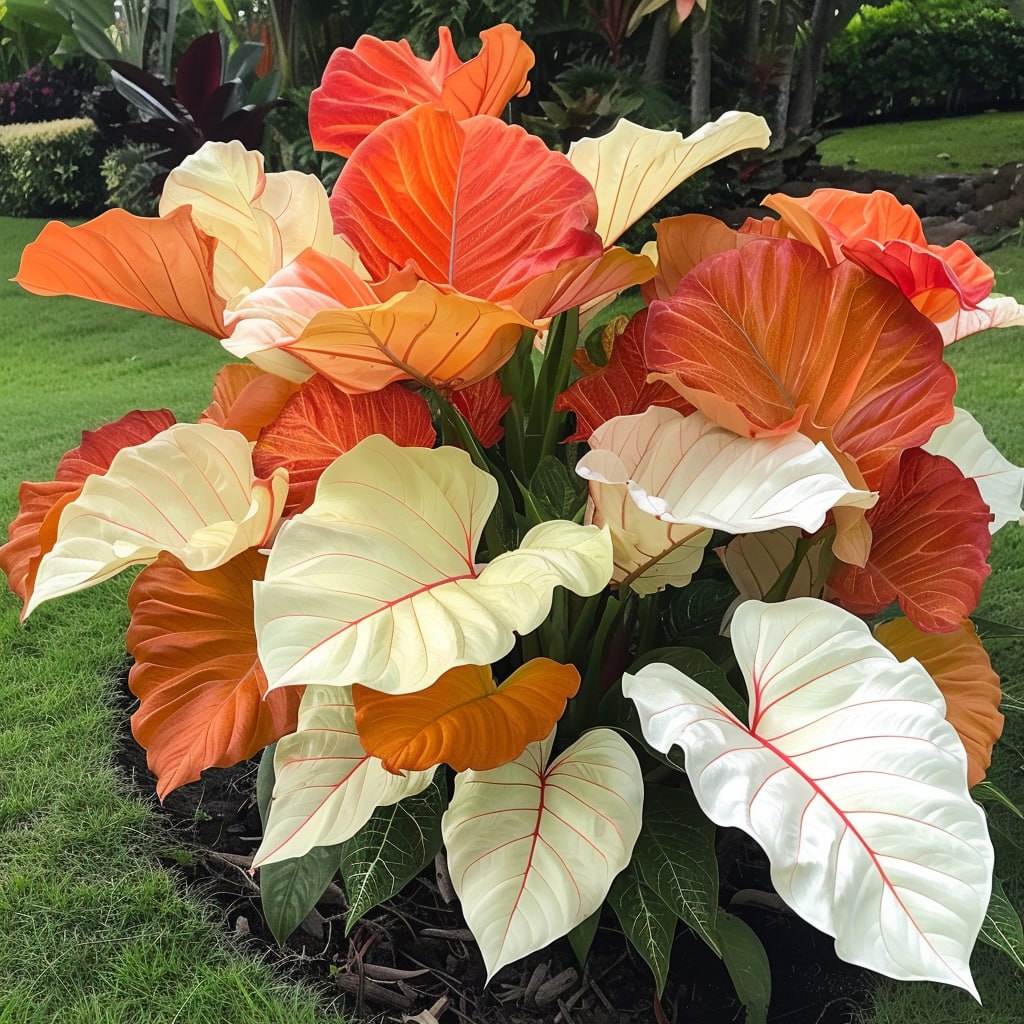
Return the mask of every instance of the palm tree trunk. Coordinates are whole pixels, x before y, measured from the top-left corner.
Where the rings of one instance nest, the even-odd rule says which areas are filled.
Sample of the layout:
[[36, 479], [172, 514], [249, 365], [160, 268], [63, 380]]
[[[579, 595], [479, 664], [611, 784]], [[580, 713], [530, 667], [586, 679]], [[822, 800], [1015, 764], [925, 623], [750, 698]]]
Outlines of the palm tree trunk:
[[652, 22], [652, 31], [642, 76], [643, 80], [650, 84], [658, 84], [664, 80], [669, 46], [669, 7], [665, 6], [662, 10], [657, 13]]
[[809, 27], [802, 52], [796, 86], [790, 107], [789, 118], [789, 129], [799, 135], [805, 134], [812, 127], [817, 88], [830, 35], [830, 23], [833, 19], [834, 0], [815, 0]]
[[711, 120], [711, 69], [710, 2], [707, 9], [699, 20], [691, 18], [691, 42], [690, 127], [692, 131]]

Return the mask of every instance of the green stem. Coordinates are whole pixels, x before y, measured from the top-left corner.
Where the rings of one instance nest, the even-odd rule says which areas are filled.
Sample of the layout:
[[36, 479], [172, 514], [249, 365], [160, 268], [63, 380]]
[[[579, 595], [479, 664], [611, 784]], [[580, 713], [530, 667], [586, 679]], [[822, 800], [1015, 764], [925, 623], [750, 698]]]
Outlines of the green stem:
[[660, 594], [652, 594], [640, 599], [638, 614], [639, 627], [636, 651], [638, 657], [653, 648], [658, 626], [660, 621]]
[[579, 692], [569, 703], [566, 719], [568, 729], [573, 736], [577, 736], [594, 723], [601, 697], [600, 688], [600, 678], [608, 637], [623, 608], [623, 602], [616, 596], [608, 594], [590, 648], [590, 653], [584, 669]]
[[794, 557], [764, 597], [764, 601], [768, 603], [776, 603], [784, 600], [795, 578], [800, 566], [807, 554], [816, 542], [816, 537], [805, 538], [801, 536], [797, 538]]

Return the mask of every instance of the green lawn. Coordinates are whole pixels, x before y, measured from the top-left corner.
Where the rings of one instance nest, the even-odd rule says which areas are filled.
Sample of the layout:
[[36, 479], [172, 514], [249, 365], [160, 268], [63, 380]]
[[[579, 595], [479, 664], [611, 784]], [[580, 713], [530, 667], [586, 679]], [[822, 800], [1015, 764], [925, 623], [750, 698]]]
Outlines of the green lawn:
[[[303, 1024], [340, 1018], [328, 1012], [309, 991], [287, 984], [258, 960], [255, 947], [236, 948], [223, 938], [213, 918], [214, 908], [192, 898], [154, 859], [161, 839], [153, 814], [129, 793], [112, 761], [121, 710], [113, 708], [111, 678], [124, 661], [125, 599], [129, 580], [123, 578], [41, 609], [24, 629], [17, 624], [17, 602], [2, 588], [0, 612], [0, 1024]], [[0, 462], [0, 517], [6, 525], [16, 512], [16, 491], [22, 479], [51, 479], [58, 456], [78, 443], [81, 430], [115, 419], [132, 408], [170, 407], [182, 418], [194, 418], [207, 402], [213, 372], [227, 360], [215, 340], [155, 319], [76, 300], [34, 298], [6, 281], [16, 270], [18, 252], [40, 230], [41, 222], [1, 220], [0, 228], [0, 301], [5, 367], [0, 382], [0, 418], [5, 436]]]
[[954, 118], [898, 123], [877, 124], [841, 130], [818, 145], [823, 164], [851, 165], [864, 170], [896, 171], [910, 175], [927, 176], [945, 171], [972, 173], [1013, 161], [1024, 161], [1024, 112], [984, 114], [968, 118]]

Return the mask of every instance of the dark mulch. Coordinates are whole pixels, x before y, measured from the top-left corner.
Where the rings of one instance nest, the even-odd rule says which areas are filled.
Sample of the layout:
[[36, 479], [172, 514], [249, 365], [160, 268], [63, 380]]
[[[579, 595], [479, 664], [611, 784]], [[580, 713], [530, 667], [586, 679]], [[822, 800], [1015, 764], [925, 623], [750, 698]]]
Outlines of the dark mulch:
[[[347, 1010], [359, 1021], [453, 1024], [729, 1024], [745, 1018], [723, 966], [699, 939], [680, 926], [668, 987], [657, 1007], [648, 967], [627, 946], [607, 909], [585, 970], [581, 970], [566, 940], [501, 971], [486, 989], [484, 969], [456, 902], [445, 901], [445, 878], [429, 868], [396, 899], [372, 912], [345, 938], [345, 895], [334, 885], [283, 948], [277, 946], [260, 912], [258, 882], [247, 871], [262, 832], [255, 800], [256, 762], [205, 772], [203, 780], [174, 791], [161, 807], [155, 800], [155, 779], [146, 769], [145, 754], [129, 735], [126, 713], [120, 760], [139, 796], [152, 805], [166, 826], [163, 863], [208, 895], [218, 909], [224, 929], [251, 943], [293, 977], [318, 985], [329, 995], [345, 994]], [[721, 845], [731, 867], [723, 881], [722, 902], [758, 932], [771, 962], [774, 981], [770, 1020], [779, 1024], [848, 1024], [870, 990], [871, 975], [836, 959], [830, 939], [778, 906], [771, 893], [766, 864], [760, 852], [740, 834], [728, 834]], [[123, 685], [126, 712], [134, 700]]]

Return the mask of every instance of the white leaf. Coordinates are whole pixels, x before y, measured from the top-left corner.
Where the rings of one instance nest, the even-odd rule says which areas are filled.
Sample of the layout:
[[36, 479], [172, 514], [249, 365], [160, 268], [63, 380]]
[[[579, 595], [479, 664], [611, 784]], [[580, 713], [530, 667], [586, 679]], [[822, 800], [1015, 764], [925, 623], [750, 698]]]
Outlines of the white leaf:
[[442, 821], [449, 871], [469, 926], [479, 944], [490, 979], [503, 966], [545, 946], [570, 931], [600, 907], [616, 875], [628, 865], [641, 826], [644, 788], [639, 764], [627, 742], [609, 729], [591, 730], [548, 765], [554, 732], [544, 741], [531, 743], [513, 763], [485, 772], [468, 771], [458, 774], [453, 799]]
[[984, 815], [967, 793], [965, 749], [945, 718], [942, 695], [917, 661], [900, 662], [872, 637], [865, 623], [845, 611], [809, 597], [777, 604], [747, 601], [737, 609], [732, 625], [733, 644], [750, 696], [749, 725], [738, 720], [710, 692], [668, 665], [653, 664], [624, 679], [623, 692], [637, 704], [646, 741], [664, 753], [677, 744], [684, 749], [687, 774], [704, 812], [719, 825], [742, 828], [768, 852], [773, 883], [782, 898], [811, 924], [836, 937], [836, 953], [845, 960], [902, 980], [936, 980], [957, 985], [977, 996], [968, 961], [989, 901], [993, 856]]
[[143, 444], [119, 450], [106, 473], [88, 476], [79, 496], [62, 511], [54, 547], [41, 559], [34, 590], [24, 610], [26, 616], [44, 601], [100, 583], [130, 565], [153, 562], [162, 551], [170, 552], [192, 571], [216, 568], [246, 549], [266, 543], [282, 512], [287, 494], [287, 470], [278, 470], [267, 480], [255, 479], [248, 440], [240, 433], [209, 424], [176, 424]]
[[337, 685], [360, 683], [387, 692], [410, 692], [430, 686], [447, 670], [463, 664], [491, 664], [511, 651], [516, 634], [534, 630], [549, 613], [553, 589], [561, 585], [583, 596], [595, 595], [611, 577], [611, 543], [607, 532], [562, 521], [546, 522], [529, 531], [518, 548], [481, 567], [474, 562], [477, 544], [497, 496], [496, 480], [473, 466], [467, 453], [447, 446], [439, 449], [403, 448], [376, 434], [338, 458], [322, 475], [312, 507], [282, 526], [272, 550], [264, 582], [256, 584], [255, 612], [260, 658], [272, 686], [307, 683]]
[[354, 706], [348, 688], [326, 687], [307, 687], [301, 701], [296, 732], [279, 740], [275, 753], [275, 782], [265, 835], [253, 861], [254, 868], [303, 855], [315, 847], [336, 845], [354, 836], [370, 819], [376, 807], [391, 805], [428, 787], [436, 769], [396, 775], [385, 770], [380, 760], [367, 754], [361, 746], [355, 724]]
[[989, 507], [994, 517], [989, 530], [994, 533], [1007, 523], [1020, 521], [1023, 511], [1021, 506], [1024, 495], [1024, 468], [1013, 465], [988, 440], [981, 426], [967, 410], [956, 408], [953, 421], [936, 428], [924, 449], [930, 453], [946, 457], [966, 476], [975, 480], [983, 500]]

